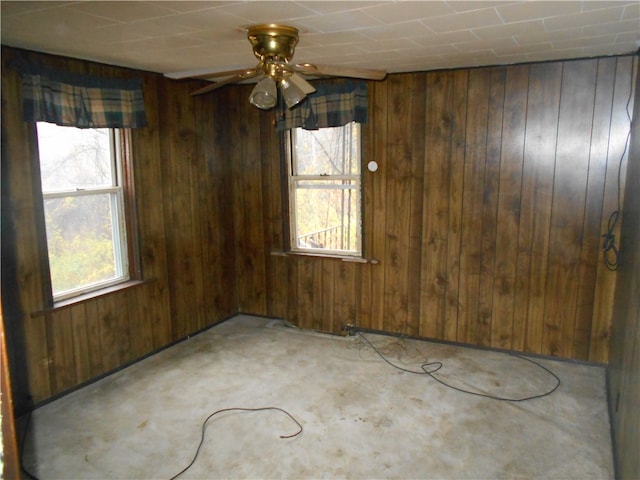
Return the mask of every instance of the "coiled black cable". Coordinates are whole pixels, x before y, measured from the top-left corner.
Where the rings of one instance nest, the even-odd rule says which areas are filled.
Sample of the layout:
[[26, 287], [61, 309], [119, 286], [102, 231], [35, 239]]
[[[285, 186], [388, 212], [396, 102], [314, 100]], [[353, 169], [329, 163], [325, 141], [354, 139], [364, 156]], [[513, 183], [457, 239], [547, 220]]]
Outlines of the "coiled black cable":
[[476, 392], [464, 389], [451, 385], [434, 375], [439, 370], [443, 367], [442, 362], [437, 361], [425, 363], [421, 365], [421, 371], [417, 371], [404, 368], [397, 365], [388, 360], [380, 351], [377, 347], [372, 344], [358, 329], [354, 332], [361, 338], [389, 365], [403, 372], [420, 375], [427, 375], [434, 380], [444, 386], [462, 393], [486, 398], [494, 400], [509, 402], [522, 402], [547, 396], [557, 390], [561, 383], [560, 378], [549, 369], [537, 362], [526, 357], [511, 353], [509, 355], [529, 362], [535, 365], [549, 374], [555, 379], [555, 385], [550, 389], [542, 393], [520, 398], [514, 398], [504, 397]]

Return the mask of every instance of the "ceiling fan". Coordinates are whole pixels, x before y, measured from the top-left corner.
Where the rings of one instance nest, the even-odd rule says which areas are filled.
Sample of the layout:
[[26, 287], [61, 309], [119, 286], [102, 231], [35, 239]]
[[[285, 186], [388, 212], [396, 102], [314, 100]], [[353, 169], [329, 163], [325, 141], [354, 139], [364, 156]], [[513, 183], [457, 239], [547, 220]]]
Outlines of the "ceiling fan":
[[290, 64], [299, 37], [296, 27], [273, 24], [261, 24], [248, 27], [247, 37], [259, 62], [255, 67], [242, 69], [196, 75], [171, 75], [171, 78], [193, 78], [210, 79], [218, 77], [229, 77], [192, 92], [191, 95], [200, 95], [220, 88], [226, 85], [258, 77], [259, 81], [249, 97], [250, 102], [255, 106], [262, 109], [270, 109], [277, 104], [277, 87], [279, 87], [283, 98], [289, 109], [305, 98], [307, 94], [314, 92], [315, 88], [304, 79], [301, 75], [347, 77], [374, 80], [382, 80], [388, 75], [386, 71], [341, 66], [317, 65], [308, 63], [298, 64]]

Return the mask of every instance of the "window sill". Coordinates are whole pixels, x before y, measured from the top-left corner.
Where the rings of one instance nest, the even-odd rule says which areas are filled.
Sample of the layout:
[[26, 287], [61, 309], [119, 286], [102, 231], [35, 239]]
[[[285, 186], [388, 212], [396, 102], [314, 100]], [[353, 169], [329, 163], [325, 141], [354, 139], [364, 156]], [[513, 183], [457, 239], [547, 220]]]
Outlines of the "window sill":
[[154, 279], [148, 280], [130, 280], [95, 291], [60, 301], [54, 303], [52, 307], [47, 308], [34, 312], [32, 312], [31, 317], [37, 317], [52, 313], [84, 303], [88, 302], [107, 295], [150, 283], [154, 281]]
[[292, 257], [307, 257], [337, 260], [350, 263], [370, 264], [374, 265], [379, 263], [378, 259], [352, 256], [344, 256], [324, 254], [319, 253], [283, 251], [272, 251], [271, 256]]

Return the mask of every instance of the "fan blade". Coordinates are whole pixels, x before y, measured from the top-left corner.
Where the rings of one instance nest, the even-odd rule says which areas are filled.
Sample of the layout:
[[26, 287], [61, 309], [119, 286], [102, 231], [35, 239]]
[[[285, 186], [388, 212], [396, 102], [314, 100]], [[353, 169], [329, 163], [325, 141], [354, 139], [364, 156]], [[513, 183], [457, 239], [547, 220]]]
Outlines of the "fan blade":
[[297, 64], [295, 70], [308, 75], [322, 75], [342, 77], [358, 78], [372, 80], [382, 80], [387, 76], [387, 71], [359, 68], [354, 68], [342, 66], [305, 64]]
[[260, 71], [256, 69], [251, 69], [249, 70], [243, 70], [242, 73], [236, 75], [222, 81], [213, 83], [212, 84], [190, 93], [194, 96], [206, 93], [222, 87], [229, 84], [239, 82], [254, 77], [260, 73]]
[[242, 74], [251, 71], [255, 70], [255, 68], [244, 68], [246, 69], [231, 70], [220, 72], [216, 72], [205, 74], [201, 74], [193, 76], [187, 77], [194, 79], [207, 79], [221, 77], [230, 76], [234, 76]]
[[204, 69], [165, 73], [165, 77], [176, 80], [187, 79], [205, 79], [237, 75], [251, 69], [251, 67], [244, 68], [240, 68], [222, 71], [212, 71]]

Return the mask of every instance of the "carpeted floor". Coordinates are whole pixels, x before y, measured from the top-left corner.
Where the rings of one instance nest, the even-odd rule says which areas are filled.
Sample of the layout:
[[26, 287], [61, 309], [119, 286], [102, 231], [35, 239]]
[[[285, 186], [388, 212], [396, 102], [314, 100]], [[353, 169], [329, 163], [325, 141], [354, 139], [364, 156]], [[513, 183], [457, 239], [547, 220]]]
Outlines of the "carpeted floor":
[[[215, 411], [232, 408], [274, 408], [260, 411], [225, 410], [208, 418], [204, 441], [193, 464], [178, 479], [306, 479], [329, 478], [380, 479], [515, 479], [597, 479], [614, 478], [604, 368], [573, 363], [533, 359], [560, 377], [561, 384], [551, 395], [520, 402], [502, 401], [464, 393], [447, 387], [425, 374], [417, 375], [397, 369], [386, 363], [361, 336], [335, 337], [291, 328], [283, 321], [239, 315], [222, 324], [34, 411], [25, 444], [24, 465], [40, 479], [170, 479], [190, 464], [200, 443], [203, 422]], [[433, 376], [455, 387], [488, 395], [520, 399], [552, 390], [557, 381], [551, 374], [526, 360], [508, 354], [427, 342], [364, 334], [390, 362], [418, 373], [425, 362], [442, 362], [442, 367]], [[436, 363], [424, 368], [433, 372]]]

